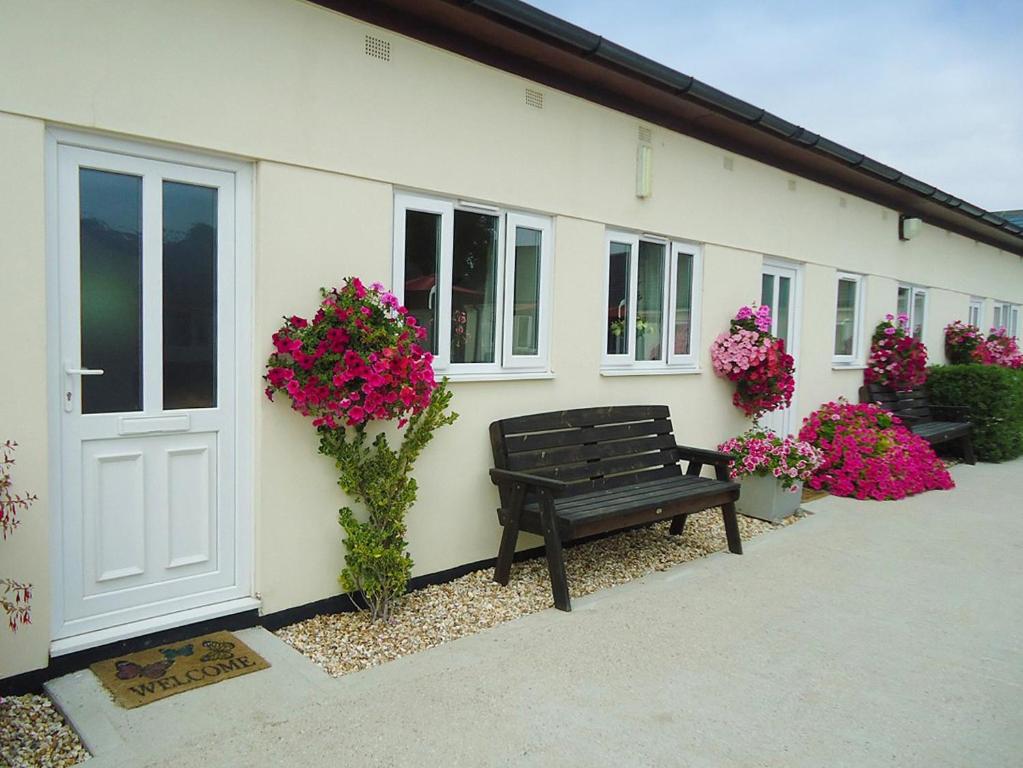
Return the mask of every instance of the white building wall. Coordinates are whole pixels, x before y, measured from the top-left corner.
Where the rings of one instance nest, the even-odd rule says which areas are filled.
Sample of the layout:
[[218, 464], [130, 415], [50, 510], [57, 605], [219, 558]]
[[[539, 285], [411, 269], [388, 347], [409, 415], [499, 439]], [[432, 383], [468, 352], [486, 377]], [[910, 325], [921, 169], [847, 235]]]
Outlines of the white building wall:
[[[409, 540], [418, 575], [495, 555], [498, 537], [486, 425], [494, 419], [525, 412], [609, 403], [662, 402], [671, 406], [682, 442], [712, 446], [747, 424], [730, 404], [731, 386], [711, 373], [708, 346], [739, 305], [759, 299], [760, 269], [765, 255], [804, 263], [799, 416], [839, 394], [854, 399], [863, 371], [831, 369], [836, 268], [865, 274], [864, 345], [875, 322], [894, 307], [899, 280], [931, 286], [925, 342], [940, 360], [944, 324], [966, 316], [970, 294], [1023, 302], [1023, 270], [1017, 257], [929, 226], [908, 244], [897, 241], [897, 212], [739, 156], [727, 171], [722, 150], [654, 126], [654, 195], [641, 201], [634, 194], [637, 131], [641, 121], [296, 0], [109, 0], [76, 3], [0, 1], [0, 164], [5, 182], [0, 186], [0, 327], [17, 330], [9, 342], [18, 376], [0, 376], [0, 437], [20, 440], [18, 485], [39, 491], [42, 498], [12, 542], [1, 544], [4, 568], [37, 584], [35, 625], [15, 636], [0, 632], [0, 677], [46, 664], [49, 613], [45, 273], [43, 144], [48, 123], [239, 156], [255, 162], [255, 358], [265, 359], [282, 315], [309, 311], [318, 299], [317, 289], [352, 274], [390, 284], [394, 189], [417, 189], [551, 214], [556, 228], [552, 380], [457, 383], [454, 404], [461, 420], [439, 434], [419, 464], [420, 499], [409, 520]], [[333, 595], [344, 554], [335, 512], [343, 502], [330, 461], [317, 455], [313, 428], [283, 403], [270, 404], [256, 391], [256, 588], [269, 612]], [[700, 374], [606, 378], [599, 375], [605, 226], [657, 233], [705, 243]], [[366, 32], [391, 41], [391, 62], [364, 55]], [[542, 111], [525, 105], [526, 86], [544, 91]]]

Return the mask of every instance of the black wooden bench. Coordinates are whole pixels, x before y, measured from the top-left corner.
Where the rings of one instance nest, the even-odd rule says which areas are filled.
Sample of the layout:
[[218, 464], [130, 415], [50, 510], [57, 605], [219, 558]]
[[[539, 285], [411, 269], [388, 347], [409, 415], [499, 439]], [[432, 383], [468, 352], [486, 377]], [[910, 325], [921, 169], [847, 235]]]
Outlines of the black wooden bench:
[[964, 418], [965, 408], [960, 406], [949, 406], [931, 405], [923, 387], [902, 391], [896, 391], [874, 384], [860, 387], [860, 402], [873, 403], [899, 417], [910, 430], [933, 446], [945, 443], [953, 443], [959, 447], [966, 463], [973, 465], [976, 461], [972, 440], [973, 424]]
[[[721, 506], [729, 551], [741, 555], [742, 549], [734, 502], [739, 498], [739, 485], [728, 478], [729, 454], [676, 444], [667, 406], [613, 406], [543, 413], [499, 420], [489, 425], [495, 466], [490, 472], [492, 481], [498, 486], [501, 504], [498, 514], [503, 530], [494, 577], [499, 584], [507, 585], [519, 530], [543, 535], [556, 608], [571, 610], [561, 544], [565, 541], [671, 518], [670, 534], [682, 534], [687, 514]], [[713, 465], [717, 479], [699, 477], [704, 465]], [[678, 461], [687, 461], [685, 474]]]

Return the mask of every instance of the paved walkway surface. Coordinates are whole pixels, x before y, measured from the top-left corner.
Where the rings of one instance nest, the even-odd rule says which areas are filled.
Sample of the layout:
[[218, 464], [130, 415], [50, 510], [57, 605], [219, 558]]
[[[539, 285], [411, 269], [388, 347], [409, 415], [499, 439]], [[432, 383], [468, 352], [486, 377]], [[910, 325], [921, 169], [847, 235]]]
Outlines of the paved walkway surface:
[[810, 518], [750, 542], [743, 558], [723, 553], [575, 601], [570, 616], [551, 610], [376, 668], [333, 680], [264, 630], [241, 631], [240, 636], [273, 663], [273, 668], [126, 711], [113, 705], [89, 671], [53, 681], [49, 688], [96, 754], [89, 766], [316, 766], [757, 766], [981, 768], [1023, 766], [1023, 460], [1017, 463], [955, 467], [957, 491], [929, 493], [903, 502], [869, 503], [827, 497], [808, 505]]

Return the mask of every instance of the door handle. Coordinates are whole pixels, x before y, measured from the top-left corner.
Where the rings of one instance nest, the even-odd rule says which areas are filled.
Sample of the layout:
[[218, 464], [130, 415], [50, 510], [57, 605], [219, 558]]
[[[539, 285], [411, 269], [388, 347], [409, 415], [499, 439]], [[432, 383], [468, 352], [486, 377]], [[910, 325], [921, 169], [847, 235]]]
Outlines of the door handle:
[[63, 394], [63, 410], [67, 413], [72, 413], [74, 406], [74, 377], [89, 376], [99, 376], [104, 374], [104, 369], [74, 368], [66, 365], [65, 369], [66, 383], [65, 390]]

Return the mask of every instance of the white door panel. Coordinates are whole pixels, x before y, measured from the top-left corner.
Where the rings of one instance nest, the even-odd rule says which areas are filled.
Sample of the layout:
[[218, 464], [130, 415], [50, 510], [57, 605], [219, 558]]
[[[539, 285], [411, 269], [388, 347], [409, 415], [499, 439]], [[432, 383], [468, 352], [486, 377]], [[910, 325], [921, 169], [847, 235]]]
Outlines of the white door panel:
[[248, 552], [238, 546], [236, 439], [236, 173], [187, 164], [60, 144], [56, 151], [61, 384], [61, 574], [55, 639], [98, 630], [249, 595]]
[[[798, 267], [765, 261], [762, 273], [762, 287], [761, 304], [772, 306], [772, 334], [785, 340], [786, 352], [793, 357], [796, 377], [799, 370], [798, 344], [800, 329], [800, 275]], [[795, 397], [794, 392], [791, 405], [787, 408], [765, 414], [759, 419], [760, 424], [783, 436], [798, 430], [798, 425], [794, 423]]]

